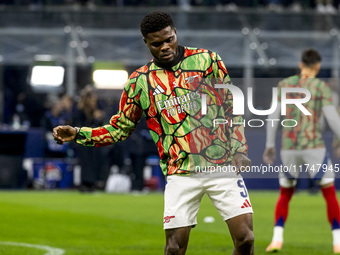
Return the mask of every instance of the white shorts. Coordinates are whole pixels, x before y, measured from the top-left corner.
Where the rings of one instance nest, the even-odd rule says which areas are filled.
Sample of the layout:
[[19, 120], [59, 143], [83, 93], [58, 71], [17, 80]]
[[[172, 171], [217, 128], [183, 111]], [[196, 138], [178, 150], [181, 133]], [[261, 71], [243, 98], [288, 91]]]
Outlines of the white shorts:
[[331, 168], [332, 163], [327, 153], [325, 148], [316, 148], [318, 149], [296, 150], [281, 150], [281, 160], [284, 166], [290, 171], [279, 172], [279, 178], [280, 186], [287, 188], [294, 187], [301, 172], [308, 172], [310, 178], [314, 180], [319, 182], [319, 185], [324, 185], [329, 183], [334, 182], [335, 174], [332, 167]]
[[165, 203], [164, 208], [164, 229], [170, 229], [188, 226], [193, 226], [197, 225], [197, 215], [201, 200], [204, 194], [207, 194], [214, 205], [224, 220], [227, 220], [236, 216], [248, 213], [253, 213], [248, 194], [248, 192], [244, 183], [242, 176], [238, 175], [234, 178], [218, 178], [206, 177], [169, 175], [167, 179], [164, 196]]

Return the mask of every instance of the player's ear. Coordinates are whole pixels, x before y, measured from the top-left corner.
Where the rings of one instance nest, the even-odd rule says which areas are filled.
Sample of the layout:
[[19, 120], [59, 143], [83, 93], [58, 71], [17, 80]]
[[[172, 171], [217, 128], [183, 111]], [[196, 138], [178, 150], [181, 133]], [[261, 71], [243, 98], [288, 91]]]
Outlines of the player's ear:
[[316, 63], [315, 65], [315, 69], [318, 73], [321, 67], [321, 63], [319, 62], [320, 63]]
[[304, 66], [302, 62], [299, 62], [299, 68], [300, 70], [303, 69]]

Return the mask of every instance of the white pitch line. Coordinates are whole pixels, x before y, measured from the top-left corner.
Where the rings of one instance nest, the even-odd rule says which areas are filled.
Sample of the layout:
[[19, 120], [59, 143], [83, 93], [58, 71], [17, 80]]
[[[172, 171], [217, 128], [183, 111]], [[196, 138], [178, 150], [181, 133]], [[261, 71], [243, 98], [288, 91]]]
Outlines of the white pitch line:
[[50, 247], [51, 246], [33, 244], [26, 243], [12, 242], [4, 241], [0, 241], [0, 245], [17, 246], [32, 248], [34, 248], [44, 250], [48, 252], [43, 255], [61, 255], [65, 254], [65, 251], [63, 249]]

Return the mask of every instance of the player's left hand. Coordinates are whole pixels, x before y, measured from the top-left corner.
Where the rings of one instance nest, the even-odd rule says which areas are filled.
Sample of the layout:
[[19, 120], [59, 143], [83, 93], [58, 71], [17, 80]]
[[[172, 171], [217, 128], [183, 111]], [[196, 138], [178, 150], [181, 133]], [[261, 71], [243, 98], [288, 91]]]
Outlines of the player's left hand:
[[263, 154], [263, 161], [267, 164], [271, 165], [275, 162], [276, 158], [276, 149], [274, 148], [268, 148], [270, 147], [266, 148]]
[[245, 155], [241, 153], [238, 153], [234, 155], [231, 163], [233, 166], [237, 167], [238, 171], [237, 172], [238, 174], [242, 171], [246, 170], [246, 168], [250, 167], [251, 163], [251, 160]]

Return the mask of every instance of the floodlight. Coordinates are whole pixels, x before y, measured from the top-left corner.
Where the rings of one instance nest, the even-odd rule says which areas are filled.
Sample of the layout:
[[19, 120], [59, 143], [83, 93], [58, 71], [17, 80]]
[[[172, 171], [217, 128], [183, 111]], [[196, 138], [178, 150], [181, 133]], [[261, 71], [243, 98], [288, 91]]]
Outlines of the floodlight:
[[95, 87], [99, 89], [123, 89], [126, 82], [127, 82], [128, 78], [128, 72], [124, 70], [95, 70], [93, 73], [93, 79]]
[[33, 87], [40, 87], [38, 86], [50, 87], [54, 88], [59, 87], [63, 84], [65, 70], [64, 67], [60, 66], [33, 66], [30, 81], [30, 85]]

